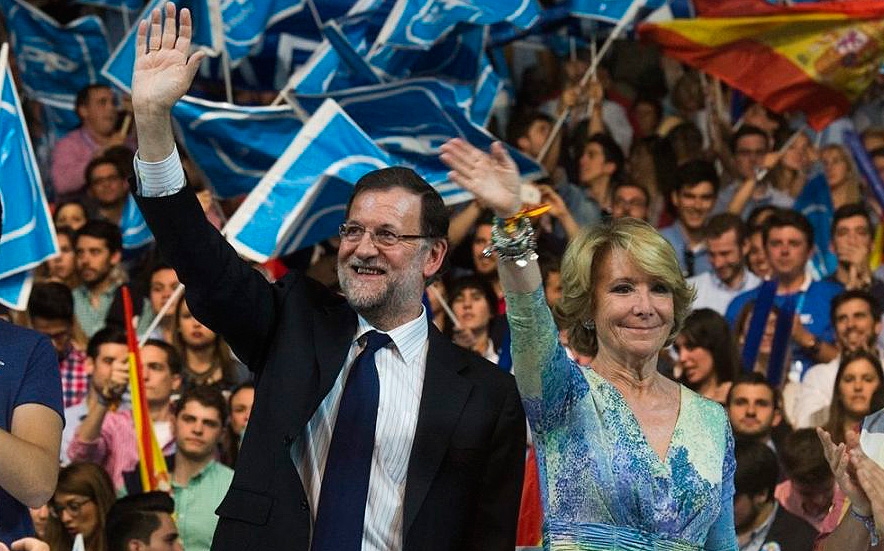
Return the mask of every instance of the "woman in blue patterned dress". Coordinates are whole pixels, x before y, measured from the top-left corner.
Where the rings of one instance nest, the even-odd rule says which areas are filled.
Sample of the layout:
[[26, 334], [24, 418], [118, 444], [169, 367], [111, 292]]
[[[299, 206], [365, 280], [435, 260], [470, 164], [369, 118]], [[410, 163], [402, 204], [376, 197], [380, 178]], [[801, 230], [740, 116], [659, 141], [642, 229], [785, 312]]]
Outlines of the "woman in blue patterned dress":
[[499, 142], [489, 155], [456, 138], [443, 146], [441, 159], [452, 169], [448, 176], [511, 223], [498, 225], [494, 239], [512, 336], [513, 366], [536, 446], [544, 511], [543, 548], [551, 550], [737, 550], [733, 518], [733, 437], [723, 408], [657, 373], [656, 366], [659, 350], [673, 342], [695, 295], [682, 276], [673, 249], [649, 224], [629, 219], [587, 229], [569, 245], [562, 264], [563, 297], [556, 307], [559, 320], [575, 350], [592, 357], [591, 367], [583, 368], [570, 360], [557, 338], [557, 329], [544, 298], [536, 257], [529, 249], [528, 222], [520, 219], [520, 182], [515, 165]]

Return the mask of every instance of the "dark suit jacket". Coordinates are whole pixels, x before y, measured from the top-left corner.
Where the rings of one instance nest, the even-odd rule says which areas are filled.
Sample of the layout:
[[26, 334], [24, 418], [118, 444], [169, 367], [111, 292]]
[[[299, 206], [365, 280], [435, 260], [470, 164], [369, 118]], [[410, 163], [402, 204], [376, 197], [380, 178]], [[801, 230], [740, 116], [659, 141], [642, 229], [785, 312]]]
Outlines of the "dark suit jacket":
[[778, 543], [783, 551], [812, 551], [818, 533], [815, 528], [803, 519], [791, 513], [781, 506], [778, 506], [776, 515], [764, 543], [774, 542]]
[[[230, 490], [217, 510], [220, 519], [213, 542], [212, 551], [241, 551], [273, 549], [307, 550], [311, 519], [306, 493], [290, 456], [290, 448], [338, 377], [355, 334], [357, 317], [345, 300], [296, 271], [271, 285], [236, 254], [219, 233], [207, 222], [192, 191], [186, 189], [168, 198], [138, 198], [138, 203], [156, 239], [162, 255], [174, 266], [186, 288], [186, 300], [196, 318], [225, 337], [239, 358], [255, 373], [257, 384], [255, 403]], [[513, 378], [483, 359], [452, 344], [430, 324], [427, 365], [415, 437], [408, 466], [403, 517], [404, 550], [473, 550], [513, 550], [523, 474], [526, 424]]]

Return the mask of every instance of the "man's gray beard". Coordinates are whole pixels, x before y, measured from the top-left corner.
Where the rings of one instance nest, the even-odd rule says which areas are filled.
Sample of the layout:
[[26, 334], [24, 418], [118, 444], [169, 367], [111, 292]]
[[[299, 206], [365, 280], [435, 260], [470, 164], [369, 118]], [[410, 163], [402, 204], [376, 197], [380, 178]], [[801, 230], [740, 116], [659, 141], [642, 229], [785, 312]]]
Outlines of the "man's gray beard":
[[410, 301], [414, 300], [412, 293], [415, 285], [413, 278], [417, 278], [420, 286], [424, 283], [420, 270], [410, 270], [400, 279], [389, 281], [385, 289], [371, 296], [361, 295], [350, 287], [350, 279], [352, 272], [349, 265], [343, 265], [339, 263], [337, 267], [338, 279], [343, 293], [351, 307], [364, 318], [376, 326], [400, 316], [407, 310]]

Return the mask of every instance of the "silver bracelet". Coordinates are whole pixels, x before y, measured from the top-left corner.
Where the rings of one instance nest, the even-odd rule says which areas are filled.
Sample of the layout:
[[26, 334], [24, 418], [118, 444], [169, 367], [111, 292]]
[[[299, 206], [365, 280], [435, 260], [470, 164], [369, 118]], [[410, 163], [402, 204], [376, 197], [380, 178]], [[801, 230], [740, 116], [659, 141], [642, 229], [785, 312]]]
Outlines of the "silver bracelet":
[[517, 226], [512, 233], [508, 232], [504, 226], [506, 222], [502, 219], [496, 217], [492, 228], [490, 245], [482, 253], [487, 258], [496, 252], [500, 261], [510, 261], [515, 263], [517, 267], [523, 268], [527, 266], [529, 261], [538, 259], [536, 252], [536, 239], [534, 230], [530, 220], [526, 215], [518, 219]]

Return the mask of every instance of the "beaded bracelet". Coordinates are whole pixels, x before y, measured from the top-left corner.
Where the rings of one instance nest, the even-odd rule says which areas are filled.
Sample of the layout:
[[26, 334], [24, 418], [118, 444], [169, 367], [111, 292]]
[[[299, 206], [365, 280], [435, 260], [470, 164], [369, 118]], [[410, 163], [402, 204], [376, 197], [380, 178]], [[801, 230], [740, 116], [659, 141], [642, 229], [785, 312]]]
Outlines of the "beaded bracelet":
[[850, 507], [850, 512], [852, 516], [861, 522], [870, 534], [870, 545], [873, 547], [879, 544], [879, 538], [873, 516], [865, 516], [857, 513], [853, 507]]
[[496, 252], [500, 260], [514, 262], [518, 267], [523, 268], [532, 260], [536, 260], [538, 257], [535, 251], [536, 247], [536, 237], [529, 217], [525, 215], [505, 219], [496, 218], [492, 228], [490, 245], [483, 252], [483, 256], [489, 257]]

